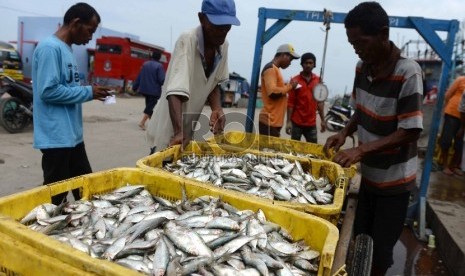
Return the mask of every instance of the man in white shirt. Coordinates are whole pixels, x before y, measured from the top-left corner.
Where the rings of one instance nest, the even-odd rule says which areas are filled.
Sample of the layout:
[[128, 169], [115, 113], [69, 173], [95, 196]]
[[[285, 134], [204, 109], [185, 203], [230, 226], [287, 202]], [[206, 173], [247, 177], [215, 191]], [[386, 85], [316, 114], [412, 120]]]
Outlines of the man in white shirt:
[[225, 121], [221, 103], [221, 95], [218, 84], [229, 78], [228, 61], [228, 43], [225, 37], [233, 25], [241, 25], [236, 16], [235, 4], [233, 0], [203, 0], [202, 8], [198, 15], [201, 25], [194, 29], [184, 33], [177, 40], [168, 68], [160, 100], [156, 106], [148, 127], [147, 140], [151, 148], [151, 153], [161, 150], [169, 146], [180, 144], [186, 146], [193, 137], [193, 123], [197, 121], [207, 100], [212, 110], [210, 125], [213, 134], [219, 133], [223, 130]]

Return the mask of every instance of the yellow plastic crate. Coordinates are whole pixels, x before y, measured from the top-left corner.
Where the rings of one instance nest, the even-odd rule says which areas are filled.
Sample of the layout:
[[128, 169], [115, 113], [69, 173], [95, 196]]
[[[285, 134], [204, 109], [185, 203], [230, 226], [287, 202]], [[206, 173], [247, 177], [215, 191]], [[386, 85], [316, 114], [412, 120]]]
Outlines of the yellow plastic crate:
[[46, 276], [55, 275], [74, 275], [78, 276], [85, 275], [93, 275], [90, 273], [82, 271], [68, 264], [63, 263], [52, 257], [43, 255], [40, 249], [32, 247], [10, 237], [10, 236], [0, 233], [0, 275], [7, 275], [11, 276], [16, 275], [42, 275]]
[[[299, 141], [258, 134], [235, 131], [231, 131], [220, 135], [216, 135], [208, 139], [207, 142], [217, 144], [221, 147], [223, 145], [227, 145], [239, 148], [261, 151], [265, 149], [271, 149], [284, 156], [294, 156], [297, 154], [311, 154], [316, 156], [317, 158], [330, 161], [334, 155], [334, 151], [330, 151], [330, 156], [326, 156], [323, 149], [323, 145]], [[353, 165], [348, 168], [342, 168], [347, 177], [352, 178], [357, 171], [356, 165]]]
[[[318, 217], [278, 206], [272, 205], [265, 201], [229, 192], [225, 190], [214, 189], [209, 186], [180, 181], [173, 181], [172, 175], [148, 172], [133, 168], [117, 168], [110, 170], [94, 173], [59, 182], [20, 193], [0, 198], [0, 233], [24, 244], [36, 250], [30, 252], [37, 258], [45, 258], [52, 257], [79, 270], [98, 275], [140, 275], [139, 273], [108, 261], [95, 259], [52, 238], [34, 231], [19, 223], [18, 220], [25, 216], [30, 210], [39, 204], [51, 202], [51, 196], [74, 189], [79, 188], [84, 198], [90, 198], [92, 195], [106, 193], [129, 183], [146, 185], [147, 190], [153, 194], [171, 200], [181, 199], [183, 187], [185, 189], [187, 197], [191, 199], [204, 195], [208, 195], [218, 197], [239, 209], [262, 210], [265, 214], [268, 220], [278, 224], [287, 230], [295, 240], [303, 240], [310, 246], [320, 252], [320, 261], [318, 275], [330, 275], [338, 238], [338, 229], [330, 223]], [[48, 275], [69, 275], [65, 273]], [[4, 239], [0, 239], [2, 245]]]
[[333, 275], [334, 276], [348, 276], [348, 274], [346, 270], [346, 265], [344, 265], [341, 267], [336, 271], [335, 272]]
[[[273, 204], [313, 214], [328, 220], [334, 224], [337, 224], [341, 211], [343, 203], [348, 186], [348, 179], [345, 175], [341, 167], [335, 163], [325, 160], [312, 159], [293, 156], [281, 156], [285, 158], [299, 161], [302, 165], [303, 169], [310, 172], [316, 177], [327, 176], [330, 182], [335, 184], [335, 190], [333, 196], [333, 203], [326, 205], [319, 205], [290, 202], [259, 198]], [[210, 144], [194, 142], [188, 145], [184, 151], [177, 145], [143, 158], [137, 161], [136, 166], [146, 171], [154, 171], [159, 174], [167, 174], [174, 181], [185, 183], [192, 183], [209, 186], [220, 191], [228, 191], [228, 193], [234, 193], [240, 196], [246, 196], [255, 198], [259, 197], [210, 185], [196, 180], [173, 174], [164, 170], [163, 167], [166, 163], [174, 162], [179, 159], [184, 155], [195, 154], [212, 154], [217, 156], [234, 154], [239, 155], [247, 153], [252, 153], [258, 155], [274, 157], [277, 153], [267, 153], [254, 150], [246, 150], [232, 146], [222, 146], [214, 144]]]

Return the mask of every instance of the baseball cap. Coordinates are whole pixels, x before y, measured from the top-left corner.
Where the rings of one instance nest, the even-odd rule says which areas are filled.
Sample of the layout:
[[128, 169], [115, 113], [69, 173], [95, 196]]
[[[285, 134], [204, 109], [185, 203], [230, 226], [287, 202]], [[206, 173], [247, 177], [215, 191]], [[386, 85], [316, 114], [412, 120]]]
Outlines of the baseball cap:
[[290, 44], [284, 44], [280, 46], [279, 46], [276, 52], [277, 53], [288, 53], [294, 58], [292, 59], [297, 59], [301, 56], [296, 53], [295, 52], [294, 47]]
[[206, 14], [210, 22], [215, 25], [234, 25], [239, 26], [240, 22], [236, 16], [236, 11], [235, 4], [234, 0], [203, 0], [201, 10], [202, 13]]

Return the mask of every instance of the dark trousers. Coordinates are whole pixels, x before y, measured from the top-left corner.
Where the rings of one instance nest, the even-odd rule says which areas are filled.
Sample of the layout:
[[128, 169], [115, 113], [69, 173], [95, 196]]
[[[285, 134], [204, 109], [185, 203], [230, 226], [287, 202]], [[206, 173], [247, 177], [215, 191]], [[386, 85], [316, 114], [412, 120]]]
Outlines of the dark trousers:
[[402, 232], [409, 202], [410, 192], [387, 196], [374, 193], [366, 189], [365, 185], [362, 181], [360, 187], [356, 212], [354, 223], [354, 236], [362, 233], [367, 234], [373, 238], [373, 268], [384, 271], [388, 269], [393, 263], [393, 249]]
[[[451, 115], [445, 114], [444, 117], [443, 127], [441, 132], [440, 141], [441, 150], [448, 151], [451, 145], [454, 140], [454, 151], [461, 156], [463, 149], [463, 137], [457, 137], [457, 134], [460, 128], [461, 124], [461, 120]], [[458, 160], [459, 164], [461, 160]]]
[[150, 117], [152, 116], [154, 108], [158, 101], [159, 96], [145, 95], [144, 94], [145, 100], [145, 107], [143, 112]]
[[[44, 180], [44, 185], [78, 176], [85, 174], [91, 173], [92, 171], [85, 149], [84, 143], [80, 143], [74, 147], [66, 148], [60, 148], [42, 149], [42, 165]], [[66, 201], [67, 192], [62, 193], [52, 197], [52, 204], [58, 205], [65, 201]], [[75, 200], [79, 200], [81, 197], [78, 189], [73, 189], [72, 192]]]
[[264, 135], [272, 136], [276, 137], [280, 137], [280, 132], [282, 127], [273, 127], [259, 122], [259, 134]]
[[313, 143], [317, 143], [317, 130], [316, 126], [300, 126], [292, 122], [291, 139], [294, 140], [300, 141], [302, 134], [305, 138], [307, 143], [308, 142]]

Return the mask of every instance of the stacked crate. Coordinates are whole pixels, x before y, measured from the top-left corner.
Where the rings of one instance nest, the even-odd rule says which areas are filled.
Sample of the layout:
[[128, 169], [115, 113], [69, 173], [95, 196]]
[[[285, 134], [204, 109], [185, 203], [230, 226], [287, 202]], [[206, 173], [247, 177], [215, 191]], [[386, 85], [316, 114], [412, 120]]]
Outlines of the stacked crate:
[[33, 231], [26, 226], [18, 222], [22, 218], [31, 210], [38, 205], [51, 202], [51, 197], [57, 194], [77, 188], [81, 191], [84, 199], [89, 199], [94, 195], [106, 193], [127, 184], [142, 184], [153, 195], [172, 200], [180, 200], [184, 189], [188, 200], [205, 195], [217, 197], [241, 210], [248, 209], [254, 211], [262, 210], [269, 221], [273, 222], [288, 230], [294, 240], [304, 240], [306, 244], [320, 252], [320, 259], [318, 275], [330, 275], [338, 237], [338, 231], [336, 227], [327, 221], [315, 216], [279, 206], [250, 197], [245, 197], [239, 194], [213, 188], [205, 185], [174, 179], [168, 174], [163, 174], [158, 171], [150, 172], [134, 168], [119, 168], [95, 173], [70, 179], [1, 198], [0, 199], [0, 271], [7, 275], [142, 275], [137, 272], [105, 260], [95, 259], [84, 253], [43, 234]]

